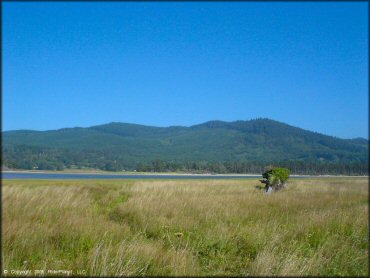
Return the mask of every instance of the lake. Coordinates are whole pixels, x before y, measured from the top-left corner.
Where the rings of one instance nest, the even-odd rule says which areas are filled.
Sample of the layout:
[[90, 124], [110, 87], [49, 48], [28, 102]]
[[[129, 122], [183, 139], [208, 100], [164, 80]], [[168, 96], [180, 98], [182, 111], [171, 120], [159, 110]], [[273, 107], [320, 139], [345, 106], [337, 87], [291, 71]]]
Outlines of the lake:
[[[2, 179], [262, 179], [262, 175], [220, 175], [222, 174], [215, 175], [207, 174], [203, 175], [191, 174], [186, 175], [176, 174], [101, 174], [79, 173], [49, 173], [19, 172], [1, 172]], [[298, 175], [291, 175], [290, 178], [324, 178], [341, 177], [339, 176], [320, 176]]]
[[175, 175], [177, 174], [169, 175], [158, 175], [144, 174], [146, 175], [138, 174], [131, 175], [127, 174], [95, 174], [67, 173], [36, 173], [6, 172], [2, 172], [2, 179], [243, 179], [247, 178], [250, 179], [262, 178], [261, 175], [248, 176], [242, 175]]

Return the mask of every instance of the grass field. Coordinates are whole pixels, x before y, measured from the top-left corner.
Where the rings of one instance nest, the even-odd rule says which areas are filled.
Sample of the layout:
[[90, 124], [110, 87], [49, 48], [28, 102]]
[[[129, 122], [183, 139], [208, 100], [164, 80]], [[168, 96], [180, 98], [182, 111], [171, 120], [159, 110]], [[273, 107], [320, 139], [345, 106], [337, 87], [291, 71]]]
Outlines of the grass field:
[[3, 180], [2, 196], [2, 265], [9, 275], [11, 270], [73, 270], [74, 276], [84, 270], [87, 275], [237, 275], [368, 275], [368, 178], [325, 178], [321, 179], [292, 179], [285, 191], [267, 195], [255, 188], [259, 183], [257, 179], [231, 180]]

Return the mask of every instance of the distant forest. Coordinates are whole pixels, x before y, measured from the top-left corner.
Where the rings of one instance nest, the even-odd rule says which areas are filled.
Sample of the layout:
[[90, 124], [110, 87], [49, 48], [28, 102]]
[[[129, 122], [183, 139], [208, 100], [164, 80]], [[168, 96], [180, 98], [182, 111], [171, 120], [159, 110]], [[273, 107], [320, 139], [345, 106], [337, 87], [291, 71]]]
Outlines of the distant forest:
[[203, 173], [262, 173], [267, 166], [278, 166], [290, 169], [292, 174], [330, 175], [338, 174], [345, 175], [369, 175], [369, 164], [362, 162], [343, 162], [337, 161], [333, 162], [292, 160], [274, 161], [204, 161], [168, 161], [156, 159], [149, 162], [127, 163], [124, 159], [120, 159], [116, 157], [109, 157], [106, 153], [62, 150], [21, 145], [8, 147], [3, 150], [3, 155], [2, 166], [13, 169], [44, 170], [85, 169], [98, 169], [108, 171], [126, 171], [149, 172], [180, 172]]
[[255, 120], [230, 122], [212, 121], [188, 127], [178, 126], [158, 127], [124, 123], [112, 123], [84, 128], [79, 127], [45, 131], [20, 130], [2, 132], [2, 166], [14, 169], [62, 170], [64, 169], [85, 168], [115, 171], [166, 172], [223, 173], [262, 173], [266, 166], [279, 166], [289, 168], [293, 174], [323, 174], [364, 175], [369, 174], [369, 140], [362, 138], [342, 139], [313, 132], [272, 120], [260, 118]]

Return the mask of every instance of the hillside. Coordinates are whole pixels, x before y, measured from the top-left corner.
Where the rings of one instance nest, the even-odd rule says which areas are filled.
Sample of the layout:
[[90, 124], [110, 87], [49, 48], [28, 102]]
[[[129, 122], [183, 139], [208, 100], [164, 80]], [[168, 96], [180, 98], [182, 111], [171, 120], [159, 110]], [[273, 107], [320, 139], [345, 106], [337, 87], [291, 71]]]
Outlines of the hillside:
[[[42, 161], [46, 162], [52, 160], [63, 167], [78, 165], [88, 167], [101, 168], [113, 162], [125, 168], [134, 169], [137, 162], [146, 164], [157, 159], [181, 163], [192, 161], [219, 162], [263, 162], [286, 161], [358, 163], [368, 163], [368, 140], [362, 138], [350, 139], [342, 139], [313, 132], [268, 119], [255, 119], [257, 120], [228, 122], [218, 121], [212, 121], [188, 127], [177, 126], [165, 127], [157, 127], [123, 123], [112, 123], [84, 128], [66, 128], [57, 130], [41, 131], [20, 130], [3, 132], [3, 165], [17, 168], [33, 168]], [[24, 165], [20, 167], [19, 163], [20, 157]]]

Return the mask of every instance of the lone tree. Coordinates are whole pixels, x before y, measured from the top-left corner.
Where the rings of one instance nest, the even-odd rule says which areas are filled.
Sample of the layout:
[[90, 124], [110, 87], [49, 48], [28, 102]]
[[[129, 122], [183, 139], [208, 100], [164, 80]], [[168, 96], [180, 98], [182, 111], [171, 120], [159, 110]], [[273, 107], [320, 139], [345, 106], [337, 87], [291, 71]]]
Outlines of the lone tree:
[[281, 190], [283, 188], [287, 187], [286, 183], [289, 177], [290, 173], [289, 169], [283, 168], [276, 168], [278, 167], [269, 169], [262, 174], [262, 177], [266, 180], [260, 180], [260, 182], [265, 184], [265, 190], [266, 192], [277, 191]]

